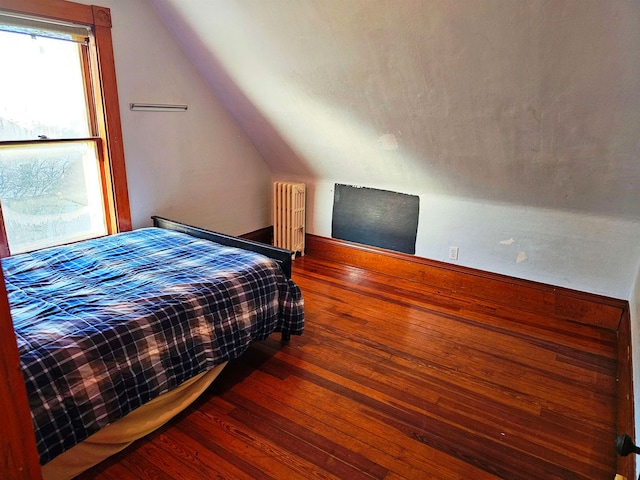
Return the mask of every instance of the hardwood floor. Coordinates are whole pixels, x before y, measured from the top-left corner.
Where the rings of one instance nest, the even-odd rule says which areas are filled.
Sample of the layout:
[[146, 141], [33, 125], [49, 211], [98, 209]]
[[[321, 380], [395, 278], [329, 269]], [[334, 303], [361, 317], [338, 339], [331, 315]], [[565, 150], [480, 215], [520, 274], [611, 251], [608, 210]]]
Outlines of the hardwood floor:
[[293, 278], [305, 292], [306, 333], [281, 346], [277, 335], [253, 347], [240, 359], [230, 364], [210, 389], [186, 411], [158, 431], [82, 475], [80, 479], [137, 479], [141, 478], [316, 479], [614, 479], [616, 456], [613, 446], [616, 430], [616, 331], [576, 323], [463, 296], [444, 293], [432, 287], [306, 256], [295, 261]]

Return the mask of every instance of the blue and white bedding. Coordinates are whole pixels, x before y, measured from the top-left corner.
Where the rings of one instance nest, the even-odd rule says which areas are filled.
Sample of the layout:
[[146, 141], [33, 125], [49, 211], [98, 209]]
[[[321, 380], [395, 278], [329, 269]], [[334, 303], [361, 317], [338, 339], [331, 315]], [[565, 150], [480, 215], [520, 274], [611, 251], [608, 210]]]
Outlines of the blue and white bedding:
[[179, 385], [186, 380], [244, 352], [251, 342], [264, 339], [273, 331], [301, 335], [304, 325], [303, 300], [298, 286], [284, 276], [275, 261], [261, 255], [194, 238], [182, 233], [156, 228], [148, 228], [2, 259], [2, 263], [41, 462], [45, 464], [59, 454], [153, 398]]

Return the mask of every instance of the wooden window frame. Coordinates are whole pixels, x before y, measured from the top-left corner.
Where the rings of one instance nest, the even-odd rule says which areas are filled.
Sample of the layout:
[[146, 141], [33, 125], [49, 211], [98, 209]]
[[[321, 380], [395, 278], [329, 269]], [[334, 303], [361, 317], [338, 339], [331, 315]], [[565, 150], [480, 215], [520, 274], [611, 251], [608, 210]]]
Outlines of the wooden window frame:
[[[88, 100], [92, 99], [89, 111], [94, 114], [91, 123], [98, 153], [104, 201], [106, 224], [108, 234], [132, 230], [126, 174], [122, 133], [111, 32], [111, 14], [108, 8], [92, 5], [80, 4], [63, 0], [0, 0], [0, 10], [84, 25], [91, 28], [94, 40], [89, 47], [90, 51], [88, 69], [85, 76], [91, 91], [87, 92]], [[0, 208], [0, 257], [6, 257], [10, 252]]]
[[[87, 25], [92, 28], [95, 39], [95, 51], [91, 65], [95, 88], [93, 93], [98, 108], [97, 114], [98, 134], [104, 141], [99, 142], [100, 153], [104, 160], [107, 198], [110, 208], [108, 215], [108, 232], [131, 230], [131, 222], [120, 117], [111, 34], [111, 17], [109, 8], [79, 4], [62, 0], [0, 0], [0, 10], [9, 11]], [[3, 433], [0, 437], [0, 472], [9, 479], [41, 480], [41, 471], [21, 366], [1, 267], [0, 269], [0, 373], [3, 380], [0, 384], [0, 408], [5, 417]], [[0, 257], [8, 253], [8, 244], [3, 224], [0, 222]]]

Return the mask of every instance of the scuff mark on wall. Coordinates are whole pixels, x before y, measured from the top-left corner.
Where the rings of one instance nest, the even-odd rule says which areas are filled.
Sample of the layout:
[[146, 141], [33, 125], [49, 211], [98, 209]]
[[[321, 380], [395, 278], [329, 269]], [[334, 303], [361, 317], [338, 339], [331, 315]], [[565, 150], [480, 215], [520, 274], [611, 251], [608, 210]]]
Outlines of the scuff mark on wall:
[[379, 141], [383, 149], [388, 150], [398, 150], [398, 143], [395, 135], [390, 133], [383, 135], [379, 137], [378, 141]]
[[515, 241], [513, 237], [512, 237], [507, 240], [503, 240], [499, 242], [502, 245], [512, 245], [514, 242]]
[[516, 263], [520, 263], [528, 259], [528, 258], [525, 252], [521, 251], [518, 255], [516, 259]]

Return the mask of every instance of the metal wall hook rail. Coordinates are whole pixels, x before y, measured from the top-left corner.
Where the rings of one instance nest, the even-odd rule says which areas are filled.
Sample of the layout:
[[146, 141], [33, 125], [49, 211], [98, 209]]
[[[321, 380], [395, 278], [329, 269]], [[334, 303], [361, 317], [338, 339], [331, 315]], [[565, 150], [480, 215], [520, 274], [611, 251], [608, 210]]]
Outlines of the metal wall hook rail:
[[189, 109], [187, 105], [156, 104], [136, 103], [130, 103], [130, 110], [135, 111], [153, 111], [176, 112], [183, 112]]

